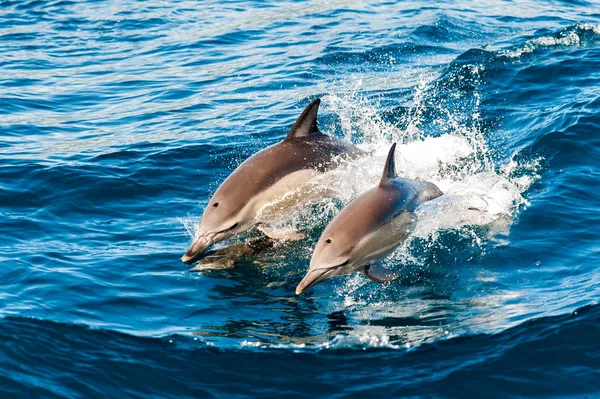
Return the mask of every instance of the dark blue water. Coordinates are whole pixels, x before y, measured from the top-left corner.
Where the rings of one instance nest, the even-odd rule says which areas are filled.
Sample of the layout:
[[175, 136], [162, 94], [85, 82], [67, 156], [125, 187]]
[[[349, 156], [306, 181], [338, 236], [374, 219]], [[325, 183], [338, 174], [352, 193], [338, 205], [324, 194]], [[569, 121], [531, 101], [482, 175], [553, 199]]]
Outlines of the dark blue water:
[[[279, 397], [283, 396], [384, 397], [563, 397], [600, 395], [600, 244], [600, 4], [582, 1], [425, 3], [347, 2], [46, 1], [0, 1], [0, 320], [0, 394], [4, 397]], [[180, 262], [204, 207], [219, 183], [245, 158], [284, 137], [303, 107], [316, 97], [321, 97], [320, 129], [372, 151], [373, 156], [326, 177], [337, 195], [289, 217], [285, 222], [308, 235], [306, 240], [278, 245], [263, 252], [222, 264], [204, 264], [194, 269]], [[385, 264], [403, 276], [386, 287], [356, 275], [332, 279], [297, 297], [293, 291], [307, 269], [312, 247], [324, 226], [347, 201], [376, 182], [390, 142], [399, 141], [399, 173], [436, 182], [447, 194], [421, 211], [414, 235]]]

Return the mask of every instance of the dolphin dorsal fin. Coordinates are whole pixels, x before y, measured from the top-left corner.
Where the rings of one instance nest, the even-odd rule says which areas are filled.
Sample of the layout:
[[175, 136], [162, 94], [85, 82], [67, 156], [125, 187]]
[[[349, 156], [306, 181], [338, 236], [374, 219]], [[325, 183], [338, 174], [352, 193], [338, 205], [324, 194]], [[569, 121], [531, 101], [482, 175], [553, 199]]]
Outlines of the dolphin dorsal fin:
[[396, 143], [393, 143], [389, 151], [385, 165], [383, 171], [379, 186], [384, 186], [388, 184], [390, 180], [394, 179], [397, 177], [395, 169], [395, 161], [394, 157], [396, 145]]
[[306, 107], [297, 120], [284, 140], [288, 140], [301, 137], [306, 137], [310, 136], [319, 132], [317, 124], [317, 118], [318, 110], [321, 100], [317, 99], [313, 101]]

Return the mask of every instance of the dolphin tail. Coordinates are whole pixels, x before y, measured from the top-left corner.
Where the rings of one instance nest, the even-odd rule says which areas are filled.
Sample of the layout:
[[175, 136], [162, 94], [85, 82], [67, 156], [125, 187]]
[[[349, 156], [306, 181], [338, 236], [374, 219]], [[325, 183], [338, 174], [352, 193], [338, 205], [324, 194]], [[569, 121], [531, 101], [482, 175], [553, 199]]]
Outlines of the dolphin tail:
[[378, 265], [368, 265], [364, 267], [363, 273], [367, 277], [373, 281], [380, 283], [389, 283], [393, 281], [399, 277], [399, 274], [392, 271], [382, 266]]
[[384, 186], [389, 184], [390, 180], [397, 178], [395, 167], [395, 157], [394, 159], [395, 153], [396, 143], [393, 143], [389, 151], [387, 158], [380, 181], [379, 186]]

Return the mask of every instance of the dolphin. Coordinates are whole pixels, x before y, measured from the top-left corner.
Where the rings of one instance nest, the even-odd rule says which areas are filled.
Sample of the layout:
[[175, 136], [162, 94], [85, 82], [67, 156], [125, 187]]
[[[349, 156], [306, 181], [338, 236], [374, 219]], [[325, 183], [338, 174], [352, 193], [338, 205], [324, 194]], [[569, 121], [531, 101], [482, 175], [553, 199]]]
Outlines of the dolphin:
[[320, 132], [317, 125], [317, 114], [321, 99], [315, 99], [304, 110], [283, 140], [258, 152], [239, 165], [220, 185], [210, 200], [203, 213], [196, 238], [181, 259], [184, 262], [192, 261], [208, 247], [227, 238], [244, 233], [256, 227], [272, 238], [279, 238], [275, 232], [269, 230], [268, 220], [268, 212], [263, 211], [271, 204], [279, 202], [280, 207], [274, 212], [286, 212], [290, 207], [299, 206], [305, 198], [302, 192], [287, 198], [286, 194], [297, 189], [321, 174], [336, 167], [343, 158], [352, 159], [364, 155], [363, 151], [349, 143]]
[[366, 192], [350, 202], [342, 210], [327, 226], [316, 244], [310, 263], [309, 270], [296, 289], [296, 294], [300, 294], [317, 283], [335, 276], [349, 274], [355, 272], [363, 272], [369, 279], [382, 283], [392, 282], [399, 275], [375, 263], [391, 253], [409, 234], [416, 220], [414, 210], [421, 203], [437, 198], [443, 194], [439, 188], [432, 183], [400, 178], [396, 176], [394, 156], [396, 144], [394, 143], [391, 148], [378, 186]]

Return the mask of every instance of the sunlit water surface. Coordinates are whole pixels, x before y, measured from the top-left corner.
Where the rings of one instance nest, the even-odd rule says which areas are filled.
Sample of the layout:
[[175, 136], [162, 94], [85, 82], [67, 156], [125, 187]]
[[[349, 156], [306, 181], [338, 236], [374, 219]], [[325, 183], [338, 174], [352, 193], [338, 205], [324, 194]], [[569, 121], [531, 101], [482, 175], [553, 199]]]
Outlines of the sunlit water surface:
[[[0, 270], [3, 287], [0, 297], [0, 393], [7, 397], [75, 397], [336, 396], [547, 396], [600, 394], [599, 222], [600, 218], [600, 3], [581, 2], [521, 2], [499, 1], [446, 3], [318, 1], [303, 2], [33, 1], [0, 1]], [[355, 143], [370, 155], [321, 176], [310, 190], [329, 189], [331, 195], [278, 219], [279, 226], [306, 234], [306, 240], [283, 243], [253, 255], [188, 266], [179, 261], [214, 190], [238, 164], [255, 152], [282, 139], [306, 103], [322, 97], [319, 124], [322, 131]], [[381, 286], [358, 274], [329, 280], [297, 297], [293, 291], [307, 269], [311, 251], [325, 225], [348, 201], [377, 183], [391, 142], [398, 142], [396, 161], [400, 176], [435, 182], [446, 195], [417, 209], [418, 222], [411, 237], [383, 264], [401, 274], [399, 281]]]

